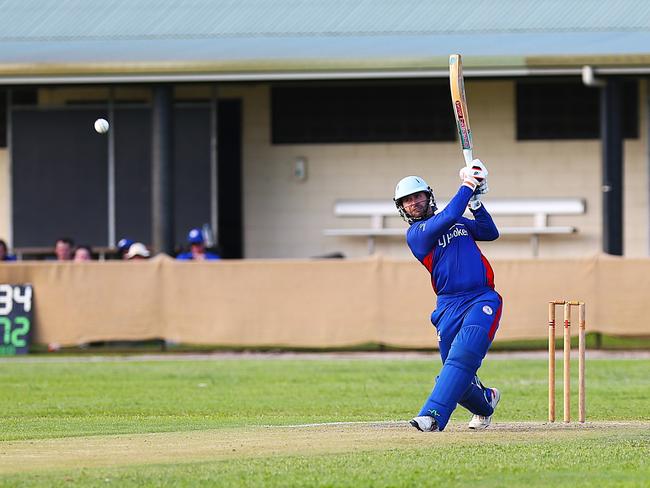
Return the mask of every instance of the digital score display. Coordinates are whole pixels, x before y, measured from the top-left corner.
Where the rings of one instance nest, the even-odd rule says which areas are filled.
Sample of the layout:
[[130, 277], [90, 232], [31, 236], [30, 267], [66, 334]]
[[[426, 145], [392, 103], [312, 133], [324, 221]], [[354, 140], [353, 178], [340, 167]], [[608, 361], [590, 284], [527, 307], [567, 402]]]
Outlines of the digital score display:
[[28, 354], [32, 329], [32, 305], [33, 293], [32, 286], [28, 284], [24, 285], [20, 285], [0, 284], [0, 355], [5, 355]]

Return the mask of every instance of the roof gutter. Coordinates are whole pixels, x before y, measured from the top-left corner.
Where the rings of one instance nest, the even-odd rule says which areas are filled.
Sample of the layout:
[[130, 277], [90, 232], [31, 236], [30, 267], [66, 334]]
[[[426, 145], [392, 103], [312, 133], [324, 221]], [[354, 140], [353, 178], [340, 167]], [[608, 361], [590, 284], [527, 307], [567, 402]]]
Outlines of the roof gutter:
[[[449, 76], [446, 69], [420, 70], [367, 70], [259, 72], [169, 73], [106, 74], [50, 75], [20, 75], [0, 76], [0, 85], [22, 85], [37, 84], [42, 85], [65, 84], [145, 83], [212, 82], [255, 82], [333, 80], [389, 79], [445, 78]], [[538, 67], [520, 68], [486, 68], [464, 69], [464, 75], [468, 78], [509, 78], [532, 77], [579, 76], [585, 81], [585, 68], [587, 69], [587, 81], [596, 80], [595, 75], [620, 76], [650, 76], [650, 66], [624, 67], [608, 67], [595, 69], [590, 66], [585, 67], [547, 68]]]

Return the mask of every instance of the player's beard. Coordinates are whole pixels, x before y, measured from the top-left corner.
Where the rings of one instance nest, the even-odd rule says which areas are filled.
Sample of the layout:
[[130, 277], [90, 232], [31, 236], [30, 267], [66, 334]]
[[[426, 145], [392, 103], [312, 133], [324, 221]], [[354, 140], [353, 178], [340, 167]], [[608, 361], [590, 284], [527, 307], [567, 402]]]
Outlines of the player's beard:
[[421, 202], [417, 203], [411, 207], [411, 211], [409, 213], [410, 217], [416, 219], [422, 219], [428, 217], [429, 209], [430, 208], [428, 200]]

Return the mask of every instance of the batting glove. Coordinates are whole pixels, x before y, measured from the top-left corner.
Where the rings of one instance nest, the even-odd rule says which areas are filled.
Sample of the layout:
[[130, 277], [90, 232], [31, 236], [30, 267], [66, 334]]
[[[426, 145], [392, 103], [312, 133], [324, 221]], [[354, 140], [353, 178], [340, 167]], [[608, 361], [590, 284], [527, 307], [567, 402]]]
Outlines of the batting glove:
[[486, 167], [483, 162], [479, 159], [474, 159], [469, 166], [473, 169], [477, 169], [483, 171], [485, 175], [485, 179], [480, 183], [475, 193], [484, 194], [488, 193], [489, 189], [487, 182], [488, 171]]
[[485, 179], [487, 175], [481, 170], [467, 167], [463, 167], [459, 173], [460, 178], [463, 182], [463, 185], [468, 187], [474, 192]]
[[476, 211], [477, 210], [482, 206], [482, 202], [480, 200], [480, 194], [474, 194], [470, 199], [468, 204], [468, 208], [472, 211]]
[[484, 172], [486, 177], [489, 175], [488, 171], [486, 167], [483, 162], [479, 159], [473, 159], [469, 165], [467, 165], [473, 169], [475, 169], [480, 170]]

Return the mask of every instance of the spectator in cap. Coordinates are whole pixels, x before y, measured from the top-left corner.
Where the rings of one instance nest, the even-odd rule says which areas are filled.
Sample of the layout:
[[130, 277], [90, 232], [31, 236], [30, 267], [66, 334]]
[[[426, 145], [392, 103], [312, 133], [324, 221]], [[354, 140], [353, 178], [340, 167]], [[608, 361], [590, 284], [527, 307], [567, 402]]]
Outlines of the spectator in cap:
[[0, 262], [15, 261], [16, 261], [16, 256], [12, 255], [9, 254], [7, 245], [5, 241], [4, 240], [0, 240]]
[[121, 259], [127, 259], [126, 255], [129, 250], [130, 246], [134, 243], [134, 241], [128, 238], [123, 238], [118, 241], [117, 245], [118, 255]]
[[201, 229], [194, 228], [189, 231], [187, 240], [190, 248], [189, 251], [178, 255], [176, 259], [183, 260], [217, 260], [221, 257], [215, 253], [207, 252], [204, 239]]
[[125, 255], [124, 259], [131, 260], [137, 260], [148, 259], [150, 256], [150, 252], [143, 243], [135, 242], [130, 245], [128, 250]]
[[76, 262], [92, 261], [92, 251], [90, 245], [80, 245], [76, 247], [74, 252], [73, 259]]

